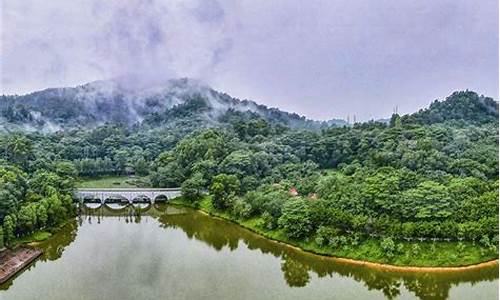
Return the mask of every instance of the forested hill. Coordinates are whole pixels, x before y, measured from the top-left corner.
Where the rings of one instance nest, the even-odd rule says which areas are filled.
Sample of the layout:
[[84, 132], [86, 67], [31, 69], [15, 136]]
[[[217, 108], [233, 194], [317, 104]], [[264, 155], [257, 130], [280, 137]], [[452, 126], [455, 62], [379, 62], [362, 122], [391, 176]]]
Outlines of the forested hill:
[[252, 220], [259, 231], [300, 243], [320, 252], [337, 256], [407, 265], [465, 265], [498, 258], [498, 103], [469, 91], [455, 93], [442, 102], [433, 102], [430, 107], [410, 115], [393, 115], [390, 122], [368, 122], [317, 130], [303, 130], [317, 123], [298, 116], [267, 108], [248, 101], [240, 101], [182, 79], [161, 90], [132, 90], [114, 86], [107, 90], [108, 82], [95, 83], [77, 88], [50, 90], [19, 97], [4, 97], [2, 103], [4, 119], [25, 126], [45, 121], [59, 127], [84, 126], [129, 118], [142, 123], [130, 127], [109, 124], [86, 130], [65, 130], [47, 134], [25, 131], [13, 133], [0, 132], [0, 215], [5, 241], [10, 244], [16, 236], [29, 234], [38, 229], [59, 224], [74, 213], [71, 196], [75, 178], [94, 178], [100, 176], [135, 174], [137, 184], [158, 187], [181, 187], [185, 201], [221, 212], [237, 221]]
[[98, 81], [72, 88], [52, 88], [21, 96], [2, 96], [0, 103], [0, 129], [11, 131], [16, 129], [54, 131], [77, 128], [93, 128], [105, 124], [123, 124], [128, 126], [140, 124], [149, 128], [164, 127], [212, 127], [228, 121], [234, 114], [260, 117], [269, 122], [293, 128], [313, 129], [317, 130], [333, 124], [344, 124], [343, 120], [334, 120], [327, 122], [313, 121], [294, 113], [286, 112], [247, 100], [240, 100], [214, 90], [192, 79], [180, 79], [147, 86], [140, 86], [129, 80], [126, 82], [118, 80]]
[[435, 100], [427, 109], [422, 109], [418, 112], [413, 114], [407, 115], [402, 118], [402, 122], [407, 123], [412, 123], [427, 124], [427, 125], [449, 121], [465, 122], [478, 125], [481, 124], [498, 121], [499, 113], [499, 109], [498, 102], [488, 97], [480, 96], [474, 92], [470, 91], [459, 91], [452, 94], [443, 101]]

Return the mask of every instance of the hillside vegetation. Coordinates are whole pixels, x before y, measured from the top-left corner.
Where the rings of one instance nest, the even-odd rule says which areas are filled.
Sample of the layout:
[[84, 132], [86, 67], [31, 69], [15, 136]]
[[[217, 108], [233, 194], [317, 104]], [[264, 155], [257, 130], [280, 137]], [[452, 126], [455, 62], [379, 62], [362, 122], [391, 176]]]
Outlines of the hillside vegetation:
[[[469, 91], [454, 93], [444, 101], [434, 102], [427, 108], [410, 115], [393, 115], [389, 123], [371, 122], [311, 129], [307, 126], [294, 127], [280, 119], [280, 115], [230, 109], [216, 117], [216, 123], [200, 126], [199, 121], [213, 111], [202, 99], [184, 102], [162, 112], [148, 115], [134, 127], [111, 123], [88, 130], [74, 129], [55, 133], [21, 132], [0, 135], [4, 170], [0, 198], [0, 219], [9, 235], [20, 235], [46, 225], [35, 209], [28, 226], [22, 212], [25, 207], [35, 206], [52, 194], [39, 190], [37, 175], [65, 179], [130, 174], [147, 177], [154, 187], [182, 187], [185, 202], [195, 206], [207, 200], [214, 211], [242, 223], [258, 220], [253, 226], [259, 232], [279, 232], [280, 238], [304, 247], [314, 247], [318, 252], [343, 255], [362, 252], [348, 250], [374, 248], [377, 254], [374, 260], [404, 264], [421, 261], [420, 257], [432, 257], [432, 252], [448, 245], [449, 260], [439, 260], [443, 264], [466, 264], [498, 257], [498, 103]], [[473, 253], [473, 257], [463, 258], [463, 253]], [[204, 190], [209, 192], [209, 200], [203, 197]]]
[[318, 130], [333, 124], [346, 124], [341, 120], [334, 120], [327, 122], [321, 122], [310, 120], [296, 114], [286, 112], [247, 100], [240, 100], [216, 91], [197, 81], [189, 79], [172, 80], [159, 84], [137, 85], [133, 79], [128, 78], [94, 82], [72, 88], [52, 88], [21, 96], [13, 95], [0, 97], [0, 128], [7, 131], [22, 130], [52, 132], [73, 129], [90, 129], [107, 124], [119, 124], [125, 127], [140, 126], [142, 131], [158, 128], [173, 130], [180, 127], [186, 132], [205, 127], [221, 126], [235, 114], [245, 114], [262, 118], [269, 122], [293, 128], [300, 128]]

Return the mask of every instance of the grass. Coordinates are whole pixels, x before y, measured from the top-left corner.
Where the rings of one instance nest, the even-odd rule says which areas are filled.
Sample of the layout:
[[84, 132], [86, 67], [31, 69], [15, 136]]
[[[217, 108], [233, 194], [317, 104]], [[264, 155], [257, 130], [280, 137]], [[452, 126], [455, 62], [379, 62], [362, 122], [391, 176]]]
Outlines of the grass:
[[51, 233], [47, 231], [37, 231], [33, 233], [32, 234], [20, 237], [15, 240], [15, 243], [25, 244], [35, 242], [40, 242], [45, 240], [52, 236], [52, 233]]
[[77, 181], [76, 186], [80, 188], [103, 188], [122, 187], [126, 188], [135, 187], [145, 187], [149, 186], [149, 180], [145, 177], [139, 177], [117, 176], [101, 176], [103, 177], [81, 178]]
[[[322, 255], [346, 258], [365, 261], [401, 266], [424, 267], [452, 267], [472, 265], [497, 259], [498, 255], [479, 245], [471, 242], [462, 242], [462, 248], [460, 248], [458, 242], [415, 242], [397, 241], [404, 246], [401, 252], [390, 258], [385, 255], [378, 239], [372, 238], [365, 240], [356, 246], [349, 245], [339, 248], [332, 248], [327, 246], [321, 247], [316, 244], [313, 239], [306, 241], [293, 240], [287, 237], [282, 230], [268, 230], [263, 226], [264, 222], [262, 218], [258, 217], [244, 220], [238, 219], [226, 212], [222, 212], [217, 210], [213, 207], [209, 196], [205, 196], [197, 205], [187, 202], [182, 197], [171, 200], [172, 204], [194, 207], [211, 215], [231, 221], [240, 225], [267, 238], [289, 244], [300, 248], [306, 251]], [[412, 254], [412, 248], [414, 244], [418, 244], [419, 248], [418, 254]]]
[[56, 233], [62, 228], [72, 221], [75, 218], [70, 218], [67, 220], [57, 225], [40, 230], [34, 232], [28, 235], [23, 236], [15, 238], [13, 242], [9, 247], [10, 248], [14, 247], [20, 244], [25, 244], [36, 243], [44, 241], [50, 238], [54, 234]]

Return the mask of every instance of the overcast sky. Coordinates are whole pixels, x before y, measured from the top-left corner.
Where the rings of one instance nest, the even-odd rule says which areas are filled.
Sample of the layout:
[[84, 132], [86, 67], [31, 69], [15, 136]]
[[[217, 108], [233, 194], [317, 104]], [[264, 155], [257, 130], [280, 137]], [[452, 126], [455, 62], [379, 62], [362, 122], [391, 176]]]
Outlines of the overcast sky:
[[410, 0], [376, 1], [334, 0], [318, 1], [264, 0], [234, 1], [202, 0], [198, 1], [122, 0], [109, 1], [95, 0], [1, 0], [2, 28], [0, 54], [1, 85], [0, 94], [21, 94], [49, 87], [73, 86], [100, 79], [112, 78], [126, 74], [139, 74], [147, 78], [166, 78], [189, 77], [200, 79], [217, 89], [239, 98], [245, 98], [317, 119], [345, 118], [356, 114], [358, 121], [389, 116], [396, 104], [401, 112], [411, 112], [426, 106], [435, 98], [442, 99], [455, 90], [471, 89], [498, 100], [498, 0], [434, 0], [420, 1]]

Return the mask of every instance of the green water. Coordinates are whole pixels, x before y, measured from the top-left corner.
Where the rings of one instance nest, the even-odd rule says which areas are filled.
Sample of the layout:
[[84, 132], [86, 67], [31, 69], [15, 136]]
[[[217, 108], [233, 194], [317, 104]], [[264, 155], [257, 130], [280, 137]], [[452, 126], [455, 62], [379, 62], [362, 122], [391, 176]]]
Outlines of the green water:
[[265, 239], [229, 222], [213, 218], [187, 208], [160, 205], [143, 208], [140, 217], [134, 216], [130, 207], [117, 210], [106, 207], [89, 210], [51, 239], [40, 246], [44, 251], [44, 256], [10, 281], [0, 287], [0, 299], [14, 300], [21, 299], [256, 299], [498, 299], [498, 266], [473, 271], [448, 273], [392, 273], [341, 263], [295, 250]]

